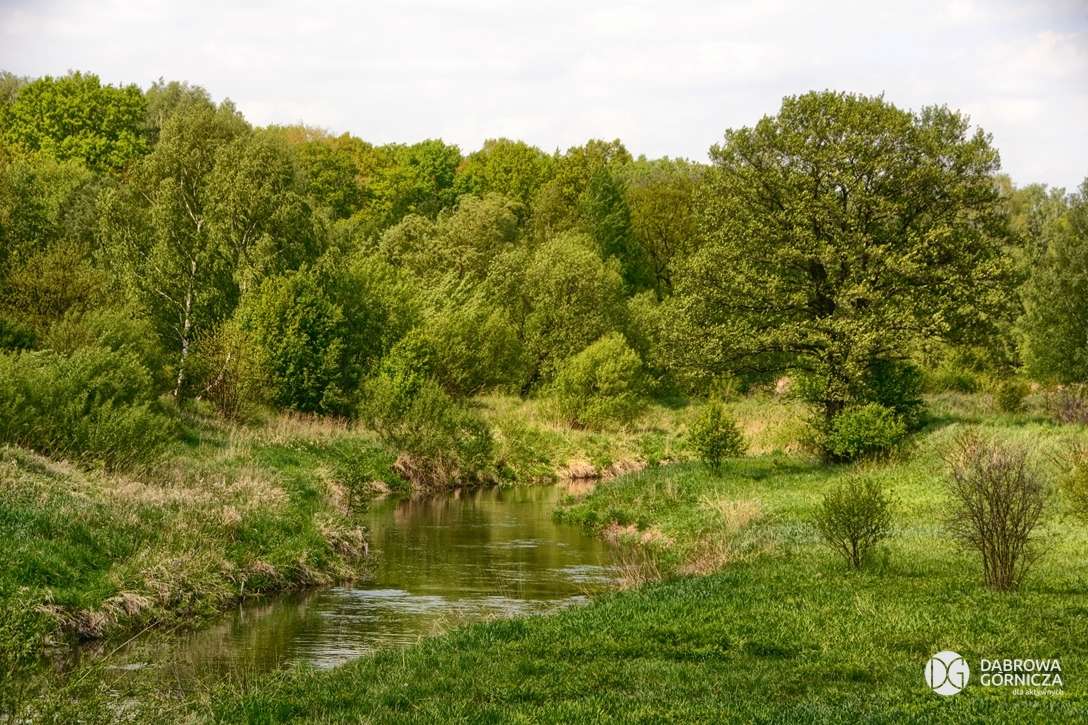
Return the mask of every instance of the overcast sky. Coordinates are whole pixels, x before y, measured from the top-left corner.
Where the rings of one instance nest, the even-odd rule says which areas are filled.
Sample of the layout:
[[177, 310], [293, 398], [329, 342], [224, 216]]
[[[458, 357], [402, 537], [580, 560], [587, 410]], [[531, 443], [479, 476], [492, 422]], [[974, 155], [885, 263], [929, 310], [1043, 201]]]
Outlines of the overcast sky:
[[253, 123], [301, 122], [352, 133], [374, 143], [440, 137], [471, 152], [490, 136], [520, 138], [549, 150], [579, 144], [590, 138], [621, 138], [634, 154], [683, 156], [701, 161], [726, 128], [747, 125], [776, 110], [783, 96], [821, 88], [880, 94], [903, 108], [943, 102], [966, 113], [993, 136], [1007, 170], [1018, 184], [1036, 181], [1072, 188], [1088, 175], [1088, 0], [898, 2], [724, 1], [668, 0], [622, 3], [605, 0], [523, 3], [477, 0], [385, 3], [347, 0], [249, 2], [140, 0], [0, 0], [0, 68], [31, 76], [87, 69], [111, 83], [134, 82], [144, 87], [157, 78], [186, 80], [205, 86], [215, 98], [231, 97]]

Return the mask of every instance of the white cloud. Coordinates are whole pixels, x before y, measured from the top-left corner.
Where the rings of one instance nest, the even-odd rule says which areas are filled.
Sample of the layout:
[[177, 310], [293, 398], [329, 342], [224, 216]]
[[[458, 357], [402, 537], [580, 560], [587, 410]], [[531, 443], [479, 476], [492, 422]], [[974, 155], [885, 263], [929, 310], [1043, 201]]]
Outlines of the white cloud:
[[481, 0], [382, 3], [329, 0], [321, 4], [290, 2], [70, 0], [0, 2], [0, 66], [24, 75], [60, 74], [71, 68], [95, 71], [108, 81], [147, 84], [159, 76], [199, 83], [217, 97], [230, 96], [254, 123], [305, 121], [379, 142], [441, 136], [470, 150], [492, 136], [514, 136], [550, 149], [577, 144], [590, 137], [621, 137], [634, 153], [702, 158], [727, 127], [748, 124], [777, 109], [783, 95], [825, 88], [877, 93], [906, 108], [941, 102], [963, 110], [994, 135], [1008, 171], [1019, 182], [1039, 181], [1072, 187], [1088, 174], [1088, 10], [1081, 0], [1028, 3], [982, 0], [818, 3], [778, 0], [757, 3], [700, 1], [515, 3]]

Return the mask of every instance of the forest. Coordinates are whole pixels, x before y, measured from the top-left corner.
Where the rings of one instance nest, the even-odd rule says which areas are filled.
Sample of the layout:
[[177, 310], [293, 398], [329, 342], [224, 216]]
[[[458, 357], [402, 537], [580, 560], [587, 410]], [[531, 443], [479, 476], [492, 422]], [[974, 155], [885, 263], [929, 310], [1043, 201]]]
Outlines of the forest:
[[[66, 677], [63, 687], [41, 659], [64, 642], [103, 640], [111, 645], [150, 627], [198, 626], [243, 599], [366, 576], [367, 532], [355, 516], [380, 494], [410, 497], [481, 486], [524, 486], [562, 478], [601, 479], [596, 489], [559, 505], [557, 518], [605, 538], [622, 553], [629, 580], [624, 591], [554, 617], [486, 624], [324, 673], [302, 669], [241, 688], [170, 696], [170, 711], [221, 720], [455, 718], [475, 707], [499, 719], [810, 718], [832, 704], [845, 718], [915, 714], [944, 703], [919, 705], [897, 676], [916, 686], [942, 632], [978, 656], [1061, 656], [1067, 671], [1088, 662], [1083, 640], [1088, 515], [1088, 177], [1077, 191], [1023, 183], [1002, 173], [998, 148], [958, 110], [934, 104], [914, 111], [883, 98], [821, 90], [784, 98], [751, 126], [726, 130], [705, 161], [634, 156], [618, 138], [547, 151], [518, 140], [495, 138], [473, 151], [435, 140], [380, 144], [308, 125], [258, 126], [196, 84], [161, 80], [143, 90], [80, 71], [57, 77], [0, 76], [0, 710], [29, 719], [116, 718], [114, 683], [103, 677]], [[494, 699], [471, 688], [518, 692], [539, 667], [576, 668], [563, 656], [579, 637], [604, 638], [606, 622], [634, 621], [616, 646], [694, 649], [598, 692], [570, 668], [538, 681], [565, 681], [565, 695]], [[737, 627], [738, 612], [763, 610], [764, 621], [793, 616], [779, 607], [785, 593], [823, 598], [820, 612], [856, 607], [872, 651], [903, 645], [903, 652], [874, 661], [838, 661], [819, 644], [783, 644], [833, 633], [782, 623], [782, 633], [724, 630], [700, 620], [699, 600], [715, 601], [722, 628]], [[690, 689], [706, 677], [704, 634], [760, 664], [777, 660], [783, 710]], [[923, 606], [952, 592], [982, 602], [986, 621], [887, 634], [910, 614], [869, 608]], [[963, 718], [1025, 716], [1030, 710], [989, 710], [999, 695], [955, 702]], [[1088, 688], [1067, 676], [1066, 694], [1045, 703], [1055, 717], [1088, 699]], [[445, 681], [462, 667], [479, 667], [480, 685]], [[814, 650], [820, 678], [791, 667]], [[1027, 653], [983, 650], [999, 642], [1039, 646]], [[525, 663], [516, 640], [534, 641], [539, 655]], [[931, 544], [935, 535], [959, 542], [965, 554]], [[873, 694], [831, 684], [835, 673]], [[413, 682], [403, 704], [393, 682]]]

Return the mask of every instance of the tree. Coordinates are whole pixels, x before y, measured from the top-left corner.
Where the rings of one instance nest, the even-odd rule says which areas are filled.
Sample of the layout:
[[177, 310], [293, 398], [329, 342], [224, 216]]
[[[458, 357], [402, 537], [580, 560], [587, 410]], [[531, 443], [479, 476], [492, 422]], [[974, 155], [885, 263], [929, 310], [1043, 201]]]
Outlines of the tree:
[[385, 162], [373, 173], [365, 188], [369, 203], [363, 212], [368, 218], [370, 228], [376, 232], [399, 221], [412, 212], [433, 219], [441, 209], [451, 206], [456, 200], [454, 181], [456, 171], [462, 160], [460, 149], [435, 138], [410, 145], [392, 145], [380, 149]]
[[22, 319], [40, 334], [71, 309], [83, 309], [95, 303], [105, 289], [106, 275], [91, 264], [96, 218], [96, 199], [101, 187], [98, 179], [77, 159], [62, 161], [43, 153], [18, 153], [8, 156], [0, 152], [0, 308], [8, 308], [11, 316]]
[[324, 270], [305, 270], [264, 279], [258, 288], [244, 298], [236, 316], [242, 330], [250, 335], [258, 348], [257, 355], [271, 385], [271, 401], [282, 407], [305, 411], [347, 414], [353, 411], [355, 392], [364, 373], [383, 352], [381, 343], [385, 324], [385, 311], [368, 296], [364, 280], [354, 274]]
[[1003, 284], [1009, 271], [1000, 253], [1007, 236], [1006, 220], [993, 177], [1000, 161], [983, 131], [970, 133], [968, 119], [943, 107], [908, 113], [878, 98], [825, 92], [785, 98], [778, 116], [766, 117], [753, 127], [728, 131], [723, 144], [710, 149], [713, 162], [701, 201], [700, 227], [704, 246], [682, 267], [672, 308], [679, 331], [672, 345], [676, 365], [695, 365], [706, 373], [796, 371], [809, 378], [810, 399], [826, 425], [849, 404], [865, 401], [866, 380], [878, 362], [906, 357], [916, 339], [986, 331], [1008, 296]]
[[248, 126], [229, 104], [189, 103], [165, 121], [157, 147], [135, 169], [131, 183], [104, 195], [100, 228], [107, 260], [119, 273], [132, 295], [147, 310], [165, 346], [176, 353], [174, 397], [181, 397], [186, 381], [186, 363], [194, 340], [230, 314], [237, 301], [238, 291], [234, 281], [235, 263], [229, 246], [212, 232], [208, 217], [209, 185], [219, 150], [247, 131]]
[[284, 144], [263, 133], [241, 134], [217, 151], [213, 169], [207, 178], [206, 211], [209, 234], [225, 247], [226, 253], [235, 263], [235, 281], [243, 292], [262, 277], [294, 269], [317, 258], [321, 251], [307, 202], [300, 192], [301, 187], [292, 156]]
[[552, 177], [553, 158], [537, 148], [522, 142], [501, 138], [487, 140], [481, 149], [468, 155], [458, 170], [455, 186], [459, 194], [469, 193], [480, 196], [490, 192], [499, 193], [519, 202], [527, 209], [538, 189]]
[[578, 352], [607, 333], [624, 328], [623, 281], [616, 260], [605, 261], [599, 255], [592, 240], [584, 235], [570, 233], [558, 236], [529, 253], [516, 249], [500, 257], [492, 266], [485, 286], [492, 300], [506, 308], [518, 329], [528, 357], [528, 386], [552, 380], [563, 359]]
[[13, 100], [4, 109], [0, 122], [5, 140], [12, 144], [31, 151], [42, 151], [62, 160], [79, 159], [95, 170], [119, 170], [149, 149], [145, 98], [136, 85], [120, 87], [102, 85], [97, 75], [75, 72], [59, 78], [45, 76], [19, 88]]
[[1021, 352], [1028, 371], [1039, 379], [1067, 383], [1088, 382], [1088, 178], [1081, 184], [1080, 192], [1069, 197], [1066, 211], [1047, 220], [1039, 231], [1046, 248], [1032, 267], [1031, 275], [1023, 290], [1024, 314], [1019, 323], [1021, 334]]
[[627, 166], [624, 173], [627, 204], [630, 210], [631, 233], [633, 240], [640, 248], [652, 276], [652, 285], [659, 301], [672, 293], [676, 265], [695, 250], [697, 235], [696, 192], [701, 182], [704, 168], [688, 161], [664, 159], [649, 161], [641, 159]]

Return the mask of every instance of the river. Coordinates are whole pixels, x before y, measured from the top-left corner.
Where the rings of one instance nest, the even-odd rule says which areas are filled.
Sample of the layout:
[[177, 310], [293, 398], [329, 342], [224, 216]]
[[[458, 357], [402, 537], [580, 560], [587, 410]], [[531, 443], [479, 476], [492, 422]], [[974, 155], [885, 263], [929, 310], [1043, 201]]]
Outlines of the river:
[[358, 584], [330, 588], [245, 604], [213, 625], [194, 632], [166, 637], [160, 634], [140, 638], [110, 656], [104, 664], [117, 673], [155, 668], [167, 682], [180, 685], [248, 675], [302, 662], [325, 669], [385, 646], [402, 646], [457, 625], [490, 618], [537, 614], [584, 602], [589, 594], [612, 586], [616, 575], [605, 544], [577, 527], [556, 523], [551, 514], [570, 483], [550, 486], [467, 489], [422, 499], [374, 501], [365, 516], [373, 559], [373, 576]]

